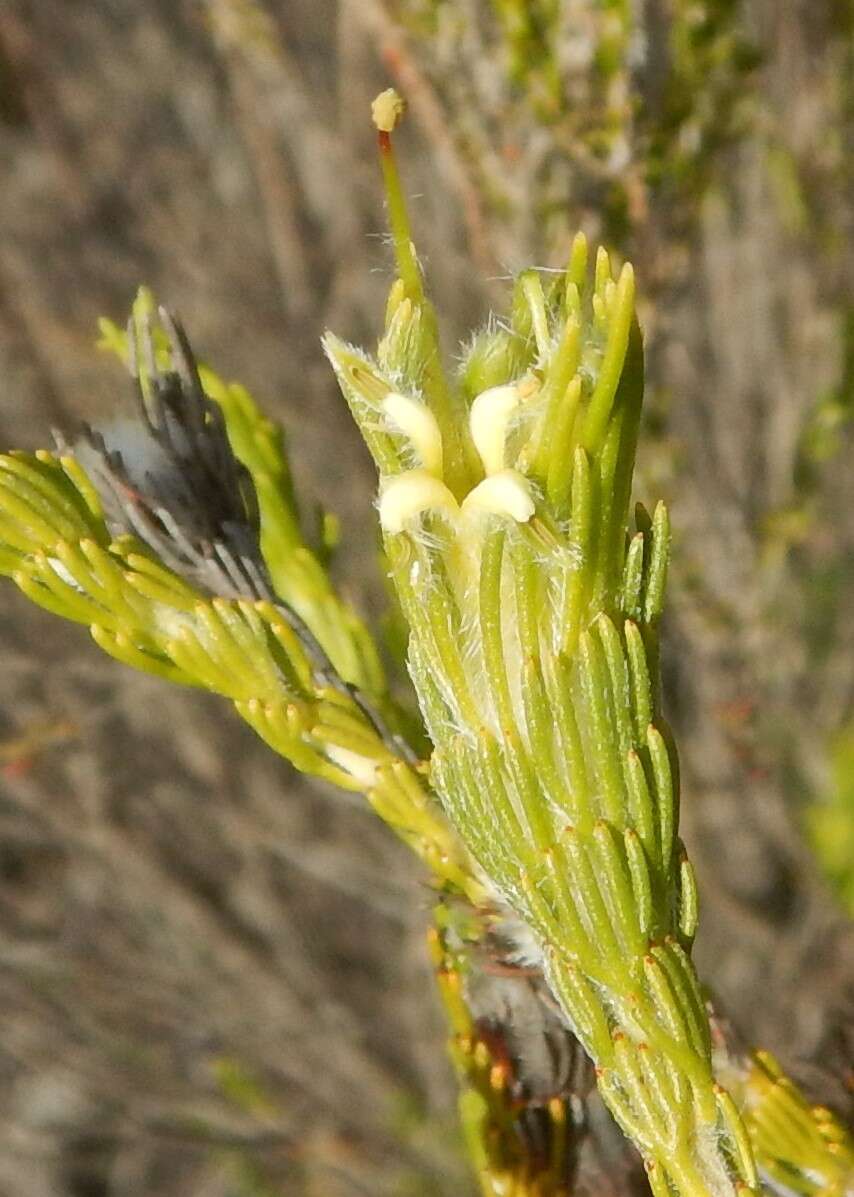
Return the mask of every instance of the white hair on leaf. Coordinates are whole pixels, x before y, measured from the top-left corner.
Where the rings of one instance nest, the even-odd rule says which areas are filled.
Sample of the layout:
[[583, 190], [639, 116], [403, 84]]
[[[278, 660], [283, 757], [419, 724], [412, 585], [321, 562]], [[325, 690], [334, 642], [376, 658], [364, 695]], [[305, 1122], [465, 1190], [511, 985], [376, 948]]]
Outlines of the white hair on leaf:
[[509, 958], [515, 964], [524, 968], [542, 968], [544, 959], [541, 940], [528, 924], [511, 908], [499, 899], [501, 908], [500, 913], [496, 920], [496, 929], [509, 946]]

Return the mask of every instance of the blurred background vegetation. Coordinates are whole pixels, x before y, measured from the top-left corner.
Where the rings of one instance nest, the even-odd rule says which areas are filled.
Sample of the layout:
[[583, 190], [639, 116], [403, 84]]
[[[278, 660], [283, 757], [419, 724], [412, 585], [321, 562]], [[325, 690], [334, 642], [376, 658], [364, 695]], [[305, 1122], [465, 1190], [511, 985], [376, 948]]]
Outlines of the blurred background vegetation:
[[[500, 297], [504, 278], [522, 265], [562, 266], [577, 227], [634, 261], [644, 302], [649, 385], [638, 494], [668, 499], [676, 528], [670, 610], [664, 634], [667, 704], [682, 752], [684, 836], [699, 874], [704, 913], [695, 957], [745, 1038], [773, 1050], [815, 1097], [850, 1113], [854, 1048], [854, 736], [854, 155], [854, 4], [846, 0], [154, 0], [5, 0], [0, 9], [0, 430], [4, 447], [46, 445], [51, 425], [101, 418], [128, 394], [120, 366], [94, 350], [96, 316], [122, 317], [142, 280], [183, 316], [200, 356], [247, 386], [289, 428], [298, 487], [341, 516], [337, 571], [361, 609], [377, 619], [386, 606], [371, 519], [372, 471], [317, 343], [325, 327], [364, 342], [378, 331], [390, 267], [368, 110], [372, 95], [392, 82], [408, 95], [412, 117], [400, 142], [414, 221], [450, 352]], [[413, 877], [408, 855], [357, 801], [293, 774], [209, 695], [182, 692], [102, 660], [82, 633], [34, 610], [8, 586], [0, 626], [0, 1193], [28, 1197], [460, 1194], [469, 1182], [457, 1145], [453, 1091], [423, 948], [428, 894]]]

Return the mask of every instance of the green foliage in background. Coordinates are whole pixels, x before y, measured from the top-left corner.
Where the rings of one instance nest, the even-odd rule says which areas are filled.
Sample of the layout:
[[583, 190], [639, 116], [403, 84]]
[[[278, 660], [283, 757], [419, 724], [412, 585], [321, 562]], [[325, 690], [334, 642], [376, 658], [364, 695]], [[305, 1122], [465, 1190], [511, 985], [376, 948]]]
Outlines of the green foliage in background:
[[812, 803], [806, 811], [807, 825], [811, 841], [828, 877], [849, 914], [854, 918], [854, 727], [847, 727], [835, 738], [830, 754], [829, 784], [826, 794]]
[[[510, 214], [519, 203], [534, 204], [537, 222], [551, 225], [557, 235], [566, 236], [567, 198], [571, 196], [575, 219], [587, 216], [609, 244], [622, 244], [633, 228], [645, 221], [653, 196], [663, 196], [676, 224], [691, 216], [693, 200], [703, 191], [715, 153], [738, 136], [751, 119], [751, 77], [760, 59], [745, 31], [738, 0], [672, 0], [665, 17], [649, 17], [627, 0], [574, 4], [545, 0], [478, 0], [465, 6], [448, 0], [393, 0], [388, 7], [424, 53], [424, 69], [432, 76], [434, 62], [443, 64], [435, 75], [447, 81], [449, 63], [459, 64], [450, 74], [454, 113], [451, 128], [462, 156], [474, 162], [480, 190], [493, 212]], [[530, 152], [536, 159], [536, 193], [513, 186], [514, 161]], [[539, 126], [548, 130], [548, 150], [526, 145], [530, 129]], [[475, 77], [463, 67], [475, 44], [480, 70]]]

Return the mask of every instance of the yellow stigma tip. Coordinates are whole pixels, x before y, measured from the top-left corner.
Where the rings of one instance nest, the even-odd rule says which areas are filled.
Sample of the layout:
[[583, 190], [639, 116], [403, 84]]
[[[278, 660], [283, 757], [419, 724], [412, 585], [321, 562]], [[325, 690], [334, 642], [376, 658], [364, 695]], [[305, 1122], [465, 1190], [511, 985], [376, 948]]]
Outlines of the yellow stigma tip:
[[379, 94], [372, 103], [372, 115], [373, 123], [380, 132], [390, 133], [398, 126], [406, 111], [406, 102], [395, 89], [391, 88]]

